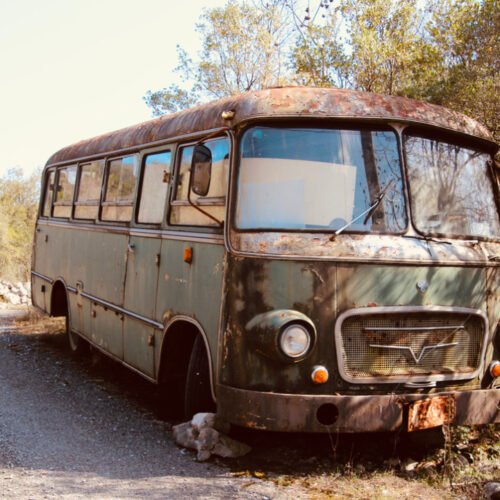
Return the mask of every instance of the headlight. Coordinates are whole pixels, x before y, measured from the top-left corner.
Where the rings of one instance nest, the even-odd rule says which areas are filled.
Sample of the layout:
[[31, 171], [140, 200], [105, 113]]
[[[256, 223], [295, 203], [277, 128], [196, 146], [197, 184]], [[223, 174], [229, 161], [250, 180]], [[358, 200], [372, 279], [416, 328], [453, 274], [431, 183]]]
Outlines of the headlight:
[[279, 340], [280, 347], [284, 354], [292, 358], [298, 358], [306, 354], [310, 347], [311, 343], [311, 336], [307, 328], [299, 324], [292, 324], [284, 329], [281, 333]]

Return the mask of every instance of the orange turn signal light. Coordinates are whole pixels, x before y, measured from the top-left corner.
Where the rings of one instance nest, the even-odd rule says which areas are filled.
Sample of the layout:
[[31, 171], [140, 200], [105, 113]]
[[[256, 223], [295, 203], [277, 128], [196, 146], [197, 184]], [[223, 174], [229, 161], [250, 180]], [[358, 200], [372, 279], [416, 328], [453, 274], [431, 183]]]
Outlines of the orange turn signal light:
[[500, 361], [493, 361], [490, 365], [489, 369], [490, 373], [493, 378], [496, 378], [500, 377]]
[[329, 373], [326, 367], [322, 366], [315, 366], [312, 372], [311, 377], [312, 381], [316, 384], [323, 384], [327, 382], [329, 378]]
[[184, 250], [183, 260], [187, 263], [191, 263], [193, 259], [193, 248], [191, 247], [185, 247]]

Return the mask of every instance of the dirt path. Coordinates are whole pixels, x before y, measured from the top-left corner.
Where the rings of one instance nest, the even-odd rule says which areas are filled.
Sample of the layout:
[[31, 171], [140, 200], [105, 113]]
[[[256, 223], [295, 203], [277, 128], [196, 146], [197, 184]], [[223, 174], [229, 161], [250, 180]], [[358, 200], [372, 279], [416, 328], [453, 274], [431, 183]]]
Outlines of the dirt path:
[[191, 453], [179, 449], [173, 444], [169, 424], [158, 420], [119, 394], [114, 394], [91, 378], [82, 365], [60, 351], [60, 336], [16, 331], [11, 322], [14, 315], [0, 311], [0, 443], [0, 497], [5, 498], [222, 498], [287, 498], [286, 488], [278, 488], [272, 483], [254, 479], [249, 483], [248, 478], [233, 477], [229, 470], [213, 464], [203, 464], [195, 462]]
[[2, 310], [0, 304], [0, 498], [18, 499], [93, 498], [153, 498], [331, 499], [404, 499], [480, 498], [485, 482], [500, 479], [500, 432], [494, 430], [483, 439], [472, 433], [471, 443], [464, 439], [454, 444], [455, 460], [453, 481], [446, 479], [442, 449], [415, 458], [414, 450], [405, 449], [398, 435], [319, 436], [239, 431], [232, 436], [251, 445], [253, 449], [249, 456], [236, 460], [212, 460], [206, 463], [197, 463], [192, 452], [179, 449], [173, 442], [171, 429], [173, 422], [159, 419], [159, 405], [153, 386], [138, 376], [105, 358], [87, 358], [76, 360], [69, 354], [64, 337], [50, 320], [22, 322], [21, 312]]

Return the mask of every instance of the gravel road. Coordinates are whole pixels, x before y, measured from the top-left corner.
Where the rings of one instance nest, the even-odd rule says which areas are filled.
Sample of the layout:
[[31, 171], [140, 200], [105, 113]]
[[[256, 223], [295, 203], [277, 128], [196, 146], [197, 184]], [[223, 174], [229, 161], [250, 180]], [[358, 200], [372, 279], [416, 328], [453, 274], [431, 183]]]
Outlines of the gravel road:
[[[214, 459], [204, 463], [196, 462], [194, 452], [181, 449], [174, 444], [171, 430], [173, 422], [160, 419], [161, 407], [153, 386], [137, 375], [102, 356], [91, 356], [81, 359], [74, 359], [67, 348], [65, 338], [54, 320], [22, 321], [23, 310], [6, 310], [0, 303], [0, 499], [157, 498], [249, 499], [364, 498], [441, 500], [455, 498], [479, 498], [488, 481], [498, 481], [499, 432], [486, 428], [482, 439], [477, 432], [471, 432], [471, 442], [459, 441], [469, 459], [455, 451], [455, 458], [462, 458], [455, 475], [455, 487], [443, 474], [447, 452], [443, 449], [417, 453], [398, 434], [318, 435], [268, 433], [245, 430], [234, 431], [232, 436], [251, 445], [253, 450], [247, 457], [232, 460]], [[474, 454], [474, 465], [469, 467], [469, 461]]]
[[[16, 313], [0, 310], [0, 498], [188, 498], [297, 498], [303, 495], [299, 491], [252, 477], [235, 477], [226, 466], [215, 463], [197, 463], [192, 453], [178, 448], [173, 442], [170, 423], [159, 420], [149, 409], [130, 398], [122, 390], [129, 382], [121, 380], [117, 387], [107, 380], [95, 378], [95, 371], [89, 369], [90, 363], [73, 359], [65, 348], [63, 335], [19, 327], [13, 322]], [[119, 378], [125, 376], [121, 367], [110, 364], [109, 372]], [[134, 379], [132, 384], [143, 384]]]

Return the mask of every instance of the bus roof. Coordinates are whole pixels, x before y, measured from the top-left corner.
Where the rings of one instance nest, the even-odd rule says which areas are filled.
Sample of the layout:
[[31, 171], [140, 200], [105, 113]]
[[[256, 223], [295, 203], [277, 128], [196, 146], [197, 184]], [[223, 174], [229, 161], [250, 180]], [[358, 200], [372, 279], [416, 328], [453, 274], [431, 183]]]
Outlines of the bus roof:
[[[172, 114], [167, 115], [136, 125], [88, 139], [62, 149], [49, 158], [47, 165], [91, 157], [97, 155], [110, 154], [158, 142], [163, 142], [185, 135], [229, 126], [233, 127], [249, 120], [263, 118], [307, 118], [358, 119], [385, 122], [403, 122], [437, 127], [476, 137], [493, 143], [493, 139], [487, 128], [469, 117], [443, 107], [403, 97], [390, 96], [345, 89], [298, 87], [283, 87], [250, 92], [226, 98]], [[230, 121], [222, 118], [222, 111], [234, 111], [234, 116]]]

